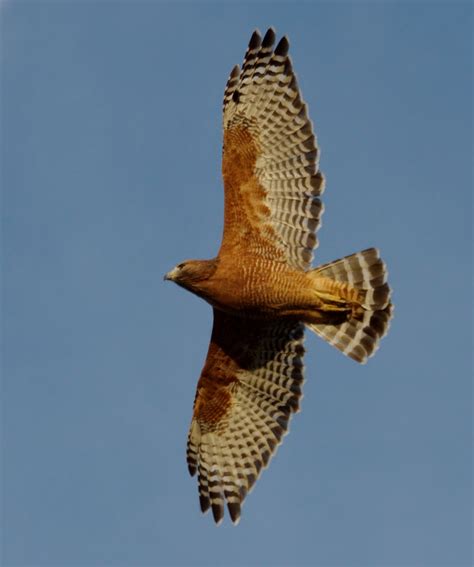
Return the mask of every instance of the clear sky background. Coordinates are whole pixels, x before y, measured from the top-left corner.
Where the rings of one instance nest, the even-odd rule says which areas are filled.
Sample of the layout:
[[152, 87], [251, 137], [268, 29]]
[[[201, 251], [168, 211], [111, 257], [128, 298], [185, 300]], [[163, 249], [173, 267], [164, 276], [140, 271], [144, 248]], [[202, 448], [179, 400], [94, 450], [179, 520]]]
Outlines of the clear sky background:
[[[471, 564], [471, 376], [472, 6], [469, 2], [291, 3], [33, 2], [11, 1], [1, 6], [3, 249], [2, 514], [3, 566], [224, 566], [465, 567]], [[238, 528], [227, 521], [219, 527], [199, 512], [196, 481], [187, 475], [185, 445], [195, 388], [208, 346], [212, 311], [204, 302], [162, 279], [164, 272], [185, 258], [213, 257], [218, 248], [222, 227], [223, 195], [220, 174], [222, 92], [230, 69], [242, 59], [251, 31], [272, 26], [289, 37], [294, 65], [321, 144], [321, 167], [327, 177], [326, 210], [316, 262], [322, 263], [375, 244], [388, 264], [396, 309], [392, 328], [375, 358], [362, 368], [311, 334], [307, 335], [305, 398], [288, 437], [246, 501]]]

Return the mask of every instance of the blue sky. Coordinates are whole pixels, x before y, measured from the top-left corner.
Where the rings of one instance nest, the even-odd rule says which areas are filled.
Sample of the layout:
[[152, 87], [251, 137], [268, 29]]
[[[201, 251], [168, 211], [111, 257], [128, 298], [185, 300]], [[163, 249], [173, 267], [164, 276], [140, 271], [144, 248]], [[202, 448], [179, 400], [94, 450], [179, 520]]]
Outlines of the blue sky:
[[[1, 36], [3, 281], [2, 480], [3, 565], [9, 566], [231, 566], [458, 567], [471, 565], [471, 378], [472, 4], [465, 2], [275, 3], [49, 2], [3, 3]], [[163, 273], [185, 258], [213, 257], [218, 248], [222, 227], [223, 196], [220, 176], [221, 100], [228, 73], [242, 59], [251, 31], [271, 25], [290, 38], [293, 62], [321, 144], [321, 167], [327, 178], [325, 211], [316, 260], [319, 264], [373, 245], [379, 246], [388, 265], [396, 309], [392, 328], [375, 358], [362, 368], [311, 334], [307, 338], [305, 398], [282, 447], [246, 501], [240, 526], [214, 526], [210, 516], [200, 516], [195, 479], [189, 478], [185, 462], [185, 445], [195, 388], [209, 341], [212, 310], [201, 300], [162, 280]]]

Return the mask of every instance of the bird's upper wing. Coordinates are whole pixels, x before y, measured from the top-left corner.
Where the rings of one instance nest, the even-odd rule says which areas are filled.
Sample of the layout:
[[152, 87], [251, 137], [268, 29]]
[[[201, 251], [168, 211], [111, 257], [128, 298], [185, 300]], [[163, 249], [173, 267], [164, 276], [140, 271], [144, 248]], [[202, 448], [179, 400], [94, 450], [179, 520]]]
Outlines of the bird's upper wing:
[[253, 254], [287, 262], [295, 268], [307, 269], [312, 261], [312, 250], [317, 245], [316, 232], [323, 209], [319, 196], [324, 189], [324, 179], [318, 168], [318, 149], [306, 105], [302, 100], [288, 53], [288, 40], [284, 36], [274, 50], [275, 32], [270, 28], [263, 39], [257, 31], [252, 35], [241, 70], [237, 65], [232, 71], [225, 90], [223, 120], [224, 135], [223, 158], [223, 173], [225, 193], [224, 231], [220, 254]]
[[197, 387], [193, 416], [188, 438], [187, 458], [190, 475], [198, 474], [200, 503], [203, 513], [211, 507], [216, 523], [222, 520], [226, 501], [233, 523], [239, 520], [241, 503], [259, 475], [262, 468], [267, 465], [286, 431], [291, 414], [298, 410], [303, 378], [304, 326], [296, 321], [286, 320], [272, 322], [235, 317], [214, 309], [214, 323], [208, 355]]

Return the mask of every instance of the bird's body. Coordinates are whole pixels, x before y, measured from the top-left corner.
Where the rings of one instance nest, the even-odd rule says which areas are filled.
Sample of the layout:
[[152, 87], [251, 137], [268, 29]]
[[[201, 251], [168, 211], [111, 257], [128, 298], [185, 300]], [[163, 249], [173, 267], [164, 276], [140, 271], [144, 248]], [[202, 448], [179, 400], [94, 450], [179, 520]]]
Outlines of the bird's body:
[[166, 277], [207, 301], [213, 307], [214, 321], [209, 351], [198, 383], [187, 447], [187, 461], [191, 474], [198, 473], [200, 504], [203, 512], [211, 508], [216, 522], [222, 521], [225, 502], [234, 523], [239, 520], [242, 502], [285, 434], [291, 415], [299, 409], [303, 381], [304, 329], [309, 328], [352, 359], [364, 363], [375, 351], [387, 330], [392, 313], [386, 268], [376, 249], [371, 248], [315, 268], [311, 264], [323, 207], [320, 198], [324, 188], [324, 178], [318, 168], [319, 151], [288, 55], [289, 44], [285, 36], [274, 49], [275, 33], [270, 28], [263, 39], [257, 31], [252, 35], [241, 70], [237, 65], [231, 72], [224, 95], [224, 138], [222, 168], [225, 192], [223, 237], [218, 255], [212, 260], [189, 260], [175, 267]]
[[[225, 255], [211, 260], [188, 261], [188, 268], [192, 267], [196, 275], [188, 280], [183, 286], [206, 301], [214, 307], [232, 315], [264, 319], [284, 317], [296, 317], [306, 323], [330, 321], [335, 312], [350, 315], [357, 306], [357, 292], [346, 285], [324, 277], [315, 277], [314, 273], [295, 269], [285, 263], [264, 258], [244, 256], [245, 257]], [[203, 274], [202, 280], [197, 274]]]

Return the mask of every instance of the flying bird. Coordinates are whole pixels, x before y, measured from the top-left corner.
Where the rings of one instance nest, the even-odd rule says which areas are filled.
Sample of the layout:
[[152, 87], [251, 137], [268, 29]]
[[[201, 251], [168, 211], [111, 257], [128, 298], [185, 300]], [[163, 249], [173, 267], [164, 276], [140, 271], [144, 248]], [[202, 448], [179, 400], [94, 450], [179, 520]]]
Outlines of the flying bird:
[[236, 524], [240, 520], [242, 502], [281, 442], [293, 413], [298, 412], [303, 382], [304, 330], [308, 328], [357, 362], [364, 363], [375, 351], [381, 338], [386, 334], [392, 314], [386, 267], [374, 247], [315, 268], [311, 267], [323, 206], [320, 198], [324, 188], [324, 178], [318, 167], [319, 151], [306, 106], [302, 98], [289, 56], [289, 41], [284, 36], [275, 47], [275, 32], [271, 27], [262, 38], [258, 30], [252, 34], [241, 69], [238, 65], [232, 69], [224, 93], [222, 170], [225, 196], [223, 237], [218, 255], [211, 260], [189, 260], [177, 265], [165, 277], [207, 301], [213, 307], [213, 328], [207, 357], [198, 382], [187, 446], [187, 461], [190, 475], [198, 475], [200, 508], [204, 512], [211, 508], [216, 524], [223, 520], [225, 503], [232, 521]]

